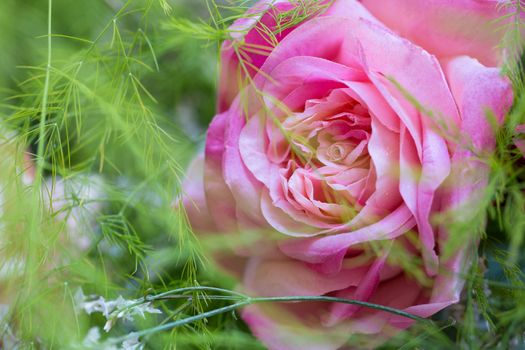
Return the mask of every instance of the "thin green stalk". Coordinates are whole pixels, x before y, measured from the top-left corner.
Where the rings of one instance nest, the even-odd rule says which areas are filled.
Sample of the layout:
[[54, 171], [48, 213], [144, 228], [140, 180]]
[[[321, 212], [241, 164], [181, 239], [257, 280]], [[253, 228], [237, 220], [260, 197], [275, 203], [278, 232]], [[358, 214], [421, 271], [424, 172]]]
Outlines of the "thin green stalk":
[[154, 295], [146, 296], [144, 301], [153, 301], [166, 296], [177, 294], [181, 294], [185, 292], [206, 291], [210, 291], [221, 292], [234, 295], [245, 298], [249, 298], [245, 294], [221, 288], [204, 286], [194, 286], [192, 287], [186, 287], [172, 290], [162, 293]]
[[[30, 216], [28, 237], [26, 241], [27, 246], [26, 257], [26, 262], [24, 268], [24, 285], [23, 291], [18, 296], [17, 303], [25, 306], [26, 300], [31, 298], [36, 280], [35, 275], [42, 260], [38, 255], [38, 242], [42, 242], [39, 238], [43, 211], [40, 205], [41, 201], [41, 197], [42, 177], [45, 165], [44, 156], [45, 145], [46, 119], [48, 108], [47, 109], [50, 84], [52, 49], [51, 31], [52, 25], [52, 0], [48, 0], [47, 53], [47, 61], [45, 71], [45, 81], [41, 104], [41, 117], [39, 126], [39, 130], [35, 177], [33, 181], [33, 197], [36, 205], [32, 207]], [[30, 314], [28, 324], [31, 324], [31, 316]]]
[[[47, 45], [47, 61], [45, 73], [45, 80], [41, 106], [41, 115], [39, 127], [39, 136], [37, 152], [37, 161], [36, 178], [37, 184], [40, 184], [45, 164], [44, 156], [45, 144], [45, 133], [49, 91], [52, 56], [52, 0], [48, 0], [48, 16]], [[38, 190], [40, 186], [36, 186]]]
[[246, 306], [250, 304], [250, 300], [246, 300], [233, 304], [220, 308], [206, 312], [172, 322], [148, 329], [137, 332], [132, 333], [125, 336], [113, 339], [108, 343], [112, 344], [116, 344], [122, 342], [131, 337], [140, 337], [157, 333], [162, 331], [171, 329], [187, 324], [228, 312], [233, 311], [241, 307]]
[[421, 322], [432, 322], [427, 319], [414, 315], [410, 313], [386, 306], [362, 301], [356, 300], [346, 299], [334, 297], [320, 296], [288, 296], [284, 297], [272, 297], [250, 298], [249, 301], [253, 304], [257, 303], [272, 302], [298, 302], [311, 301], [332, 302], [355, 305], [373, 309], [390, 313], [395, 315], [400, 316]]
[[[39, 135], [37, 153], [35, 177], [33, 185], [33, 192], [36, 203], [40, 203], [40, 198], [42, 178], [45, 165], [44, 157], [45, 143], [46, 122], [48, 100], [49, 93], [52, 56], [52, 38], [51, 34], [52, 22], [52, 0], [48, 0], [48, 4], [47, 51], [47, 61], [45, 71], [45, 78], [44, 87], [41, 104], [41, 117], [39, 127]], [[42, 213], [37, 205], [33, 211], [30, 230], [30, 237], [27, 242], [28, 246], [28, 254], [26, 271], [30, 286], [32, 282], [31, 273], [27, 269], [32, 266], [33, 259], [36, 252], [33, 242], [39, 242], [34, 235], [39, 232], [40, 217]]]
[[[407, 312], [386, 306], [362, 301], [324, 296], [296, 296], [274, 297], [265, 297], [253, 298], [245, 296], [245, 300], [239, 301], [233, 304], [223, 307], [181, 319], [155, 327], [137, 332], [118, 338], [112, 339], [110, 343], [115, 344], [123, 341], [131, 337], [140, 337], [179, 327], [197, 321], [218, 315], [226, 313], [251, 304], [274, 302], [279, 302], [283, 303], [312, 301], [325, 302], [333, 302], [360, 306], [386, 312], [420, 322], [424, 322], [432, 324], [432, 321], [420, 317]], [[242, 294], [218, 288], [210, 287], [188, 287], [164, 293], [158, 295], [145, 297], [145, 301], [164, 300], [166, 296], [175, 294], [176, 291], [181, 292], [185, 292], [201, 290], [214, 290], [224, 292], [232, 293], [238, 296], [243, 296]]]

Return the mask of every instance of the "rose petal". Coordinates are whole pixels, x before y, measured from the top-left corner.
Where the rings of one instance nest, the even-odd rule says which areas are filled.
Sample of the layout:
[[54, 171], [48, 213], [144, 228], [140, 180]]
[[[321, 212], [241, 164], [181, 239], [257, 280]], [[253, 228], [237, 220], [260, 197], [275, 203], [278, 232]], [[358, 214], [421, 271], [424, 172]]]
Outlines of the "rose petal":
[[350, 286], [358, 286], [367, 272], [368, 267], [358, 267], [351, 269], [343, 269], [334, 274], [327, 274], [320, 272], [308, 267], [306, 263], [284, 257], [283, 260], [251, 259], [246, 269], [243, 285], [248, 290], [258, 296], [291, 296], [295, 295], [308, 296], [317, 296], [326, 294], [335, 291], [348, 288]]
[[502, 1], [444, 0], [421, 1], [417, 0], [392, 0], [388, 1], [362, 0], [363, 5], [375, 16], [387, 26], [394, 30], [402, 36], [419, 45], [431, 53], [441, 57], [450, 57], [462, 55], [468, 55], [477, 59], [489, 66], [494, 66], [501, 62], [502, 54], [498, 47], [505, 32], [500, 27], [504, 23], [495, 21], [510, 11], [501, 8]]
[[283, 242], [279, 244], [281, 251], [292, 258], [312, 263], [321, 263], [332, 256], [336, 255], [352, 246], [363, 242], [388, 239], [393, 239], [405, 233], [415, 226], [415, 220], [406, 205], [402, 205], [380, 221], [368, 226], [352, 231], [328, 236], [303, 239]]
[[247, 168], [241, 157], [239, 141], [241, 132], [246, 123], [246, 120], [241, 107], [237, 99], [234, 104], [226, 114], [228, 117], [224, 137], [224, 152], [222, 161], [222, 165], [224, 180], [235, 199], [237, 220], [248, 227], [252, 226], [259, 226], [263, 225], [261, 220], [262, 216], [260, 209], [260, 196], [262, 185]]
[[[347, 290], [341, 290], [335, 295], [341, 298], [345, 298], [362, 301], [368, 301], [371, 296], [376, 290], [380, 282], [380, 275], [385, 265], [389, 249], [386, 249], [374, 262], [370, 267], [356, 289], [350, 292]], [[328, 318], [324, 320], [324, 325], [328, 326], [332, 326], [344, 320], [351, 318], [360, 308], [359, 306], [339, 303], [334, 303], [331, 308], [331, 311]], [[390, 243], [389, 248], [392, 247]]]
[[216, 228], [207, 206], [203, 180], [204, 170], [204, 154], [199, 154], [191, 163], [186, 172], [185, 180], [182, 185], [184, 192], [182, 199], [182, 203], [188, 217], [189, 222], [194, 230], [198, 232], [211, 232], [217, 229]]
[[224, 232], [236, 230], [237, 226], [234, 197], [224, 181], [222, 168], [224, 149], [224, 135], [228, 120], [228, 113], [223, 113], [214, 117], [208, 129], [206, 141], [205, 152], [204, 186], [206, 197], [206, 201], [209, 212], [217, 228]]
[[[219, 113], [226, 111], [229, 107], [239, 92], [247, 73], [251, 76], [255, 75], [257, 71], [262, 65], [273, 48], [270, 38], [263, 28], [268, 28], [273, 31], [276, 26], [275, 18], [278, 13], [292, 9], [295, 6], [287, 0], [261, 0], [248, 11], [245, 16], [235, 21], [230, 28], [232, 39], [224, 41], [221, 48], [221, 64], [219, 84], [218, 109]], [[292, 27], [274, 35], [274, 39], [278, 42], [291, 32], [296, 27]], [[243, 64], [240, 63], [242, 59]]]

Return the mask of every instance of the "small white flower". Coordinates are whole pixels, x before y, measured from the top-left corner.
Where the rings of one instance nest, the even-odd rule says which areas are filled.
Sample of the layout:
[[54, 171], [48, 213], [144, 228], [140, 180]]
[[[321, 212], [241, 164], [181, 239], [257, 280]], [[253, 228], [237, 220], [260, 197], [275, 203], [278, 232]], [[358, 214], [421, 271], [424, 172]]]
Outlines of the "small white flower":
[[133, 321], [133, 318], [138, 315], [145, 319], [145, 314], [159, 314], [163, 312], [158, 309], [152, 307], [150, 302], [144, 302], [139, 299], [126, 299], [121, 296], [114, 300], [110, 300], [106, 301], [103, 297], [91, 295], [86, 297], [80, 288], [74, 296], [77, 309], [82, 310], [89, 314], [96, 312], [99, 312], [103, 314], [107, 321], [104, 327], [104, 331], [109, 332], [119, 318], [125, 321]]
[[114, 325], [117, 319], [116, 318], [112, 318], [107, 320], [103, 328], [103, 329], [105, 332], [109, 332]]

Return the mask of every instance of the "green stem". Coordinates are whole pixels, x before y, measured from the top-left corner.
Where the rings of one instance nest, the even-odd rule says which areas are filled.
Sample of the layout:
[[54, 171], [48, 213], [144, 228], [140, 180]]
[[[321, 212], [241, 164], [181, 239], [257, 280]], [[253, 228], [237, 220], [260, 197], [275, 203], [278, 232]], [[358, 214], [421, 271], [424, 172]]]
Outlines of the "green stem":
[[184, 325], [197, 321], [210, 317], [228, 312], [233, 311], [239, 308], [250, 304], [250, 300], [246, 300], [237, 303], [213, 310], [182, 319], [155, 327], [137, 332], [132, 333], [125, 336], [113, 339], [107, 343], [116, 344], [122, 342], [131, 337], [141, 337], [146, 335], [150, 335], [161, 331], [168, 330]]
[[286, 296], [284, 297], [269, 297], [253, 298], [249, 299], [253, 304], [257, 303], [270, 302], [302, 302], [309, 301], [332, 302], [338, 303], [355, 305], [373, 309], [390, 313], [399, 316], [411, 319], [416, 321], [423, 322], [429, 322], [429, 320], [420, 317], [397, 309], [382, 305], [356, 300], [339, 298], [335, 297], [319, 296]]
[[[40, 224], [42, 217], [42, 211], [40, 206], [41, 198], [42, 177], [45, 165], [44, 156], [44, 149], [46, 122], [46, 118], [48, 111], [48, 99], [50, 84], [52, 52], [51, 30], [52, 24], [52, 0], [48, 0], [47, 54], [47, 61], [44, 88], [41, 104], [41, 117], [39, 127], [38, 144], [35, 177], [33, 183], [33, 197], [37, 205], [32, 207], [30, 224], [27, 241], [27, 253], [26, 263], [24, 269], [24, 277], [26, 285], [26, 289], [28, 296], [31, 292], [33, 287], [34, 277], [37, 265], [33, 266], [33, 264], [38, 264], [40, 261], [37, 256], [37, 251], [35, 242], [40, 242], [38, 235], [40, 234]], [[20, 297], [25, 294], [20, 292]]]
[[170, 295], [181, 294], [186, 292], [207, 291], [212, 291], [225, 293], [234, 295], [245, 298], [249, 298], [245, 294], [225, 289], [215, 287], [203, 286], [196, 286], [192, 287], [188, 287], [180, 288], [172, 290], [162, 293], [154, 295], [146, 296], [144, 301], [154, 301]]
[[52, 0], [48, 0], [48, 27], [47, 36], [48, 40], [47, 45], [47, 59], [45, 80], [41, 106], [41, 116], [39, 126], [39, 135], [37, 153], [37, 166], [35, 180], [39, 184], [40, 184], [45, 164], [44, 154], [45, 146], [45, 141], [46, 123], [48, 108], [48, 97], [49, 93], [50, 77], [52, 58]]
[[296, 296], [251, 298], [239, 293], [226, 290], [219, 288], [199, 286], [200, 287], [192, 287], [182, 288], [175, 290], [152, 296], [147, 296], [143, 299], [149, 302], [151, 301], [162, 300], [171, 295], [186, 292], [202, 290], [211, 290], [230, 293], [246, 298], [245, 300], [239, 301], [233, 304], [213, 310], [167, 323], [162, 325], [130, 334], [119, 338], [112, 339], [109, 343], [114, 344], [124, 341], [132, 336], [140, 337], [171, 329], [204, 319], [235, 310], [248, 305], [253, 304], [272, 302], [280, 302], [284, 303], [313, 301], [324, 302], [331, 302], [354, 305], [374, 309], [421, 322], [432, 323], [432, 321], [420, 317], [401, 310], [382, 305], [356, 300], [324, 296]]

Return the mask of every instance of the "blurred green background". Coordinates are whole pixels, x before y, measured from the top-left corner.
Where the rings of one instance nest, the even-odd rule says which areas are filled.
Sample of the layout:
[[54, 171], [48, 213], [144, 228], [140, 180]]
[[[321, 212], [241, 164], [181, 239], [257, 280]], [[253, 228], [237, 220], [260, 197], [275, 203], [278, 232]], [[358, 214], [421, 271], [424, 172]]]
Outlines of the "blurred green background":
[[[0, 109], [3, 129], [22, 152], [26, 150], [33, 159], [44, 157], [44, 183], [31, 191], [51, 196], [59, 205], [31, 202], [16, 201], [19, 205], [3, 215], [5, 221], [22, 221], [20, 213], [26, 212], [27, 225], [15, 232], [7, 232], [2, 249], [11, 253], [1, 258], [5, 265], [14, 257], [31, 255], [24, 270], [5, 279], [4, 303], [9, 306], [10, 315], [3, 320], [14, 334], [13, 339], [0, 339], [0, 349], [16, 345], [22, 348], [71, 348], [71, 344], [83, 348], [82, 342], [91, 326], [103, 327], [105, 320], [100, 314], [87, 315], [75, 309], [74, 295], [80, 286], [86, 294], [93, 293], [112, 300], [120, 295], [131, 298], [172, 288], [207, 282], [199, 249], [185, 223], [184, 215], [175, 208], [186, 166], [204, 140], [206, 127], [214, 114], [219, 42], [198, 40], [175, 29], [174, 21], [208, 21], [210, 16], [207, 1], [111, 0], [54, 0], [52, 6], [52, 56], [49, 89], [45, 92], [47, 49], [48, 2], [40, 0], [1, 0], [0, 6]], [[210, 348], [209, 332], [222, 330], [229, 323], [219, 318], [206, 325], [198, 322], [178, 332], [168, 332], [147, 341], [150, 348], [189, 348], [188, 341], [196, 348]], [[111, 334], [120, 335], [199, 312], [202, 307], [200, 300], [188, 303], [175, 301], [164, 307], [164, 316], [116, 325]], [[48, 98], [44, 138], [39, 138], [43, 94]], [[45, 145], [42, 155], [38, 154], [38, 144], [42, 139]], [[38, 220], [37, 229], [30, 229], [32, 220]], [[31, 198], [28, 191], [22, 196]]]

